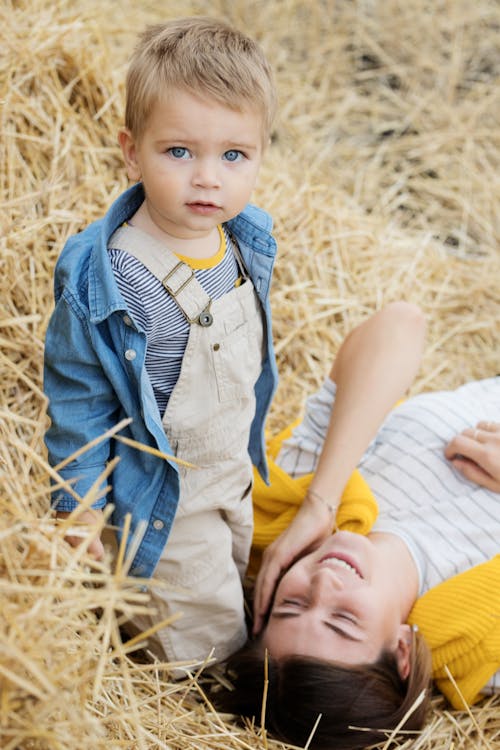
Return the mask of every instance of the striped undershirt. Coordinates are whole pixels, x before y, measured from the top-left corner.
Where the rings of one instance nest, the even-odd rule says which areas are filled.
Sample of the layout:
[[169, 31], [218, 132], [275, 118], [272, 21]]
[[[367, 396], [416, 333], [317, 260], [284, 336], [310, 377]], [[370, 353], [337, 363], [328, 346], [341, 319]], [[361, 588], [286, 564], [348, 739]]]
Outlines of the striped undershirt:
[[[158, 279], [137, 259], [125, 251], [110, 247], [108, 251], [111, 264], [118, 287], [127, 305], [130, 316], [137, 327], [145, 333], [147, 342], [145, 366], [151, 382], [160, 413], [164, 414], [169, 398], [178, 379], [189, 334], [190, 326], [177, 304]], [[220, 244], [218, 252], [209, 259], [200, 260], [177, 256], [193, 268], [197, 280], [212, 299], [220, 298], [234, 288], [240, 277], [240, 272], [233, 248], [232, 240], [225, 226], [219, 226]]]

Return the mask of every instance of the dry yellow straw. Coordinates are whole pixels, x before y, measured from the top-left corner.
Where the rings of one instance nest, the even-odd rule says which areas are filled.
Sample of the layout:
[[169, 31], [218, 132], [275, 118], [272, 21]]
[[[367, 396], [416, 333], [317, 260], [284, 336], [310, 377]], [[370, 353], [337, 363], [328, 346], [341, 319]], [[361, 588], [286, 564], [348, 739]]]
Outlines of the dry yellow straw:
[[[420, 304], [428, 319], [428, 338], [423, 364], [412, 391], [456, 387], [466, 380], [497, 375], [500, 334], [500, 224], [498, 50], [500, 43], [500, 7], [489, 0], [430, 3], [419, 0], [351, 3], [314, 0], [232, 0], [151, 0], [146, 4], [129, 0], [36, 0], [0, 4], [0, 569], [0, 747], [4, 750], [173, 750], [284, 750], [257, 721], [243, 726], [214, 712], [200, 667], [184, 664], [189, 677], [184, 682], [173, 679], [175, 665], [133, 662], [137, 639], [121, 644], [119, 627], [127, 618], [152, 612], [146, 582], [127, 576], [142, 527], [114, 565], [109, 557], [98, 563], [63, 542], [65, 527], [54, 523], [50, 511], [49, 477], [87, 507], [100, 495], [96, 486], [83, 498], [46, 463], [43, 437], [47, 422], [42, 372], [44, 335], [53, 304], [53, 268], [66, 239], [100, 216], [128, 184], [115, 134], [123, 123], [124, 70], [138, 31], [148, 23], [187, 14], [202, 13], [225, 18], [258, 38], [275, 69], [281, 107], [253, 200], [272, 213], [279, 249], [271, 295], [280, 384], [267, 425], [272, 434], [297, 417], [306, 396], [322, 381], [345, 334], [383, 304], [401, 298]], [[499, 745], [500, 697], [492, 696], [462, 712], [450, 711], [441, 696], [434, 696], [429, 724], [419, 736], [400, 731], [398, 741], [405, 750], [472, 750]], [[120, 439], [121, 424], [99, 439]]]
[[159, 450], [123, 436], [115, 435], [115, 439], [121, 442], [144, 452], [146, 452], [166, 460], [170, 460], [182, 466], [193, 469], [197, 469], [198, 467], [191, 463], [169, 454], [167, 454]]

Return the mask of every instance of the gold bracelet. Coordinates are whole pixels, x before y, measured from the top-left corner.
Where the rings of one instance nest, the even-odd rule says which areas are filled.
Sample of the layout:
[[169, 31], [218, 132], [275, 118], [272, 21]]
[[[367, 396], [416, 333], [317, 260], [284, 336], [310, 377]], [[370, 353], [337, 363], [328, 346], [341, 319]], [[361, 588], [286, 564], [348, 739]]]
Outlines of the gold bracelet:
[[324, 498], [315, 491], [309, 488], [306, 494], [310, 496], [314, 499], [318, 500], [327, 507], [330, 513], [335, 514], [337, 510], [335, 506], [330, 503]]

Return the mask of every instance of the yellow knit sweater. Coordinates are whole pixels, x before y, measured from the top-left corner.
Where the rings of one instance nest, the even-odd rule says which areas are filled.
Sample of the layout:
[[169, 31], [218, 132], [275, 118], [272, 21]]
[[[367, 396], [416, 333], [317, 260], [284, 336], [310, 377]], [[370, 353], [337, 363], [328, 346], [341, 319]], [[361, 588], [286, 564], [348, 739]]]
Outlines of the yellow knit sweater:
[[[417, 623], [432, 651], [433, 675], [437, 685], [454, 708], [464, 709], [464, 702], [471, 704], [480, 698], [479, 692], [500, 667], [500, 554], [488, 562], [477, 566], [438, 585], [418, 599], [410, 614], [409, 623]], [[268, 444], [270, 476], [270, 486], [265, 485], [256, 472], [253, 499], [255, 524], [250, 571], [257, 571], [262, 550], [288, 526], [301, 504], [313, 474], [294, 480], [274, 462], [282, 442], [291, 432], [293, 424]], [[337, 515], [337, 524], [339, 528], [365, 534], [369, 532], [377, 516], [378, 508], [371, 490], [359, 472], [355, 471], [346, 486]], [[446, 669], [452, 675], [453, 681], [448, 678]]]

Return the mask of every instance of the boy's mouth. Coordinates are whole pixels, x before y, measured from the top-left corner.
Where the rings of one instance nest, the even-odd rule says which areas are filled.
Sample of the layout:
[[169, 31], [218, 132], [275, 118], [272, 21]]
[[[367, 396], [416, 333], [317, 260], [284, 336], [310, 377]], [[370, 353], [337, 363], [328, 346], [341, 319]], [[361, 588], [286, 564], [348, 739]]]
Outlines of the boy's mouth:
[[216, 204], [208, 202], [197, 201], [186, 204], [191, 211], [203, 215], [210, 215], [220, 210], [220, 206]]

